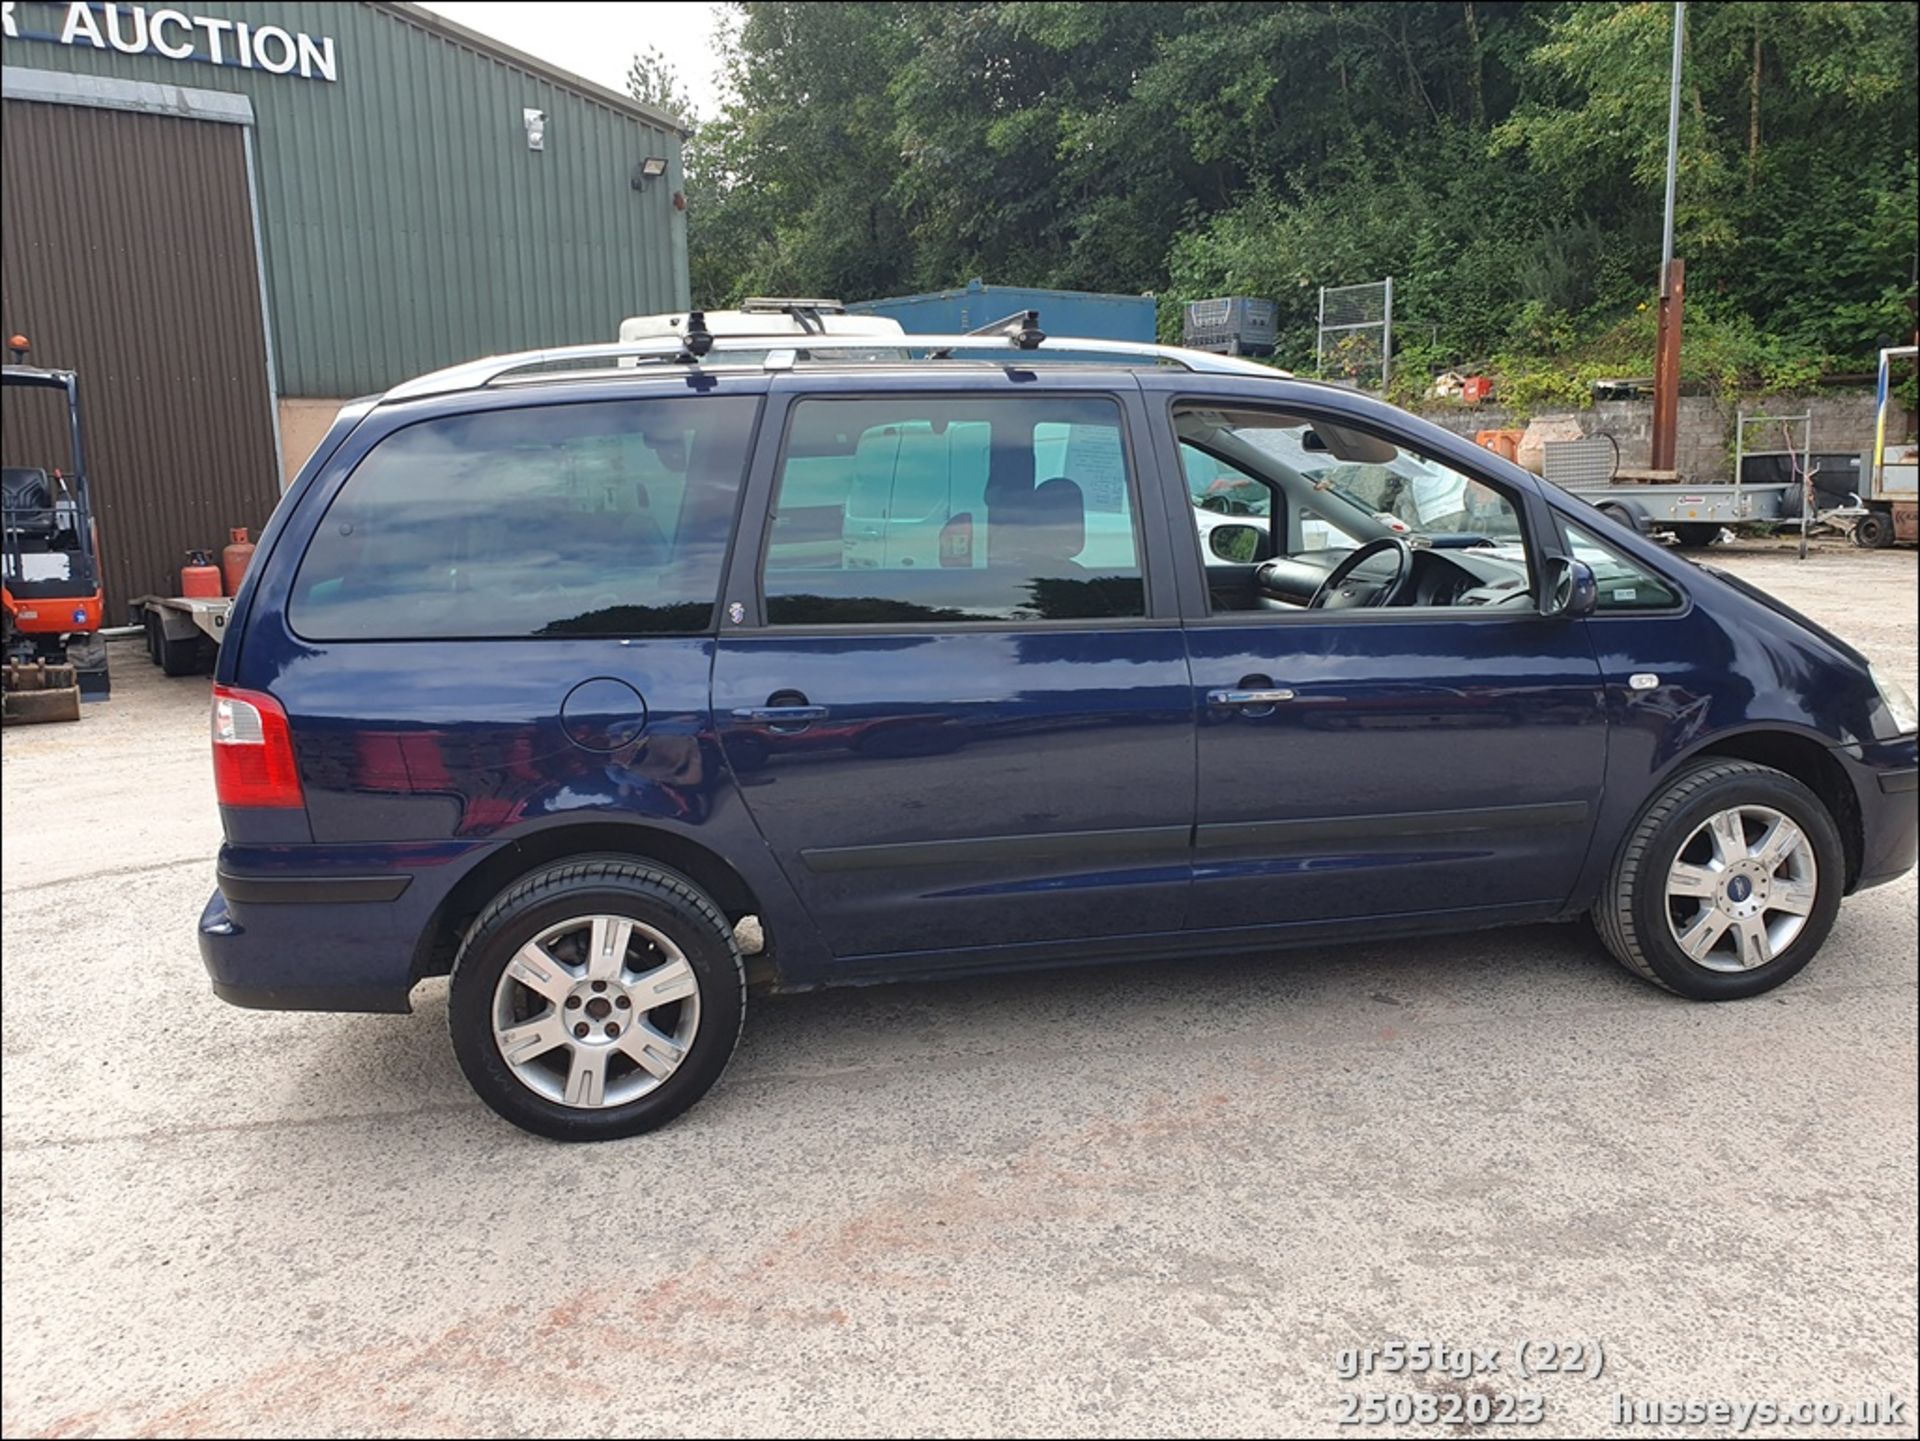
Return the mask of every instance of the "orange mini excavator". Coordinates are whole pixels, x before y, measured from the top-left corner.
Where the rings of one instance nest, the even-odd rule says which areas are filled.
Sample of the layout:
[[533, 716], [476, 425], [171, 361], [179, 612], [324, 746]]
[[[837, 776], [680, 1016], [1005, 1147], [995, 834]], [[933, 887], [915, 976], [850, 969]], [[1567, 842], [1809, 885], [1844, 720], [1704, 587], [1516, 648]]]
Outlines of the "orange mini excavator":
[[0, 517], [4, 530], [0, 559], [0, 597], [4, 604], [4, 719], [8, 722], [78, 720], [81, 699], [103, 699], [108, 693], [107, 652], [100, 636], [103, 602], [98, 542], [84, 456], [78, 382], [74, 372], [26, 365], [27, 339], [16, 334], [8, 341], [15, 363], [0, 369], [9, 401], [23, 390], [62, 391], [66, 400], [71, 468], [8, 464], [0, 472]]

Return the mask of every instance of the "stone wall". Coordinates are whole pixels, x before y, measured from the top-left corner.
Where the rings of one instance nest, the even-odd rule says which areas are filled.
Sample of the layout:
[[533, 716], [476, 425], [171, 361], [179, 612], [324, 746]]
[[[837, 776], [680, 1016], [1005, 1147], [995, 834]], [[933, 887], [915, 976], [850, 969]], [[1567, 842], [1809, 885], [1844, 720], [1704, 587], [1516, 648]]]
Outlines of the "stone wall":
[[[1726, 480], [1732, 477], [1736, 412], [1743, 407], [1751, 414], [1797, 414], [1811, 410], [1811, 449], [1819, 453], [1858, 453], [1872, 446], [1876, 404], [1872, 391], [1832, 391], [1802, 398], [1751, 398], [1723, 403], [1712, 397], [1684, 396], [1680, 399], [1676, 467], [1683, 477], [1700, 480]], [[1602, 401], [1587, 410], [1536, 411], [1531, 419], [1573, 418], [1587, 435], [1609, 434], [1618, 442], [1622, 468], [1650, 467], [1652, 400]], [[1470, 438], [1478, 429], [1525, 428], [1527, 421], [1498, 405], [1471, 407], [1451, 405], [1423, 409], [1424, 418]], [[1748, 450], [1785, 450], [1778, 426], [1769, 426], [1763, 446], [1758, 428], [1748, 430]]]

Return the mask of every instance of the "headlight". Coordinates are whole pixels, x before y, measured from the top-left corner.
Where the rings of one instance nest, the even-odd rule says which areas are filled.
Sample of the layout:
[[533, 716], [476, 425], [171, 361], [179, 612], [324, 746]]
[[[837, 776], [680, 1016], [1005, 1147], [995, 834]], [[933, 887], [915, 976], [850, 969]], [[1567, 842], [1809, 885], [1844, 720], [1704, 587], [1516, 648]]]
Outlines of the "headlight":
[[1879, 693], [1886, 718], [1891, 722], [1892, 730], [1888, 738], [1911, 734], [1920, 729], [1920, 709], [1916, 708], [1914, 700], [1900, 684], [1876, 666], [1870, 665], [1869, 671]]

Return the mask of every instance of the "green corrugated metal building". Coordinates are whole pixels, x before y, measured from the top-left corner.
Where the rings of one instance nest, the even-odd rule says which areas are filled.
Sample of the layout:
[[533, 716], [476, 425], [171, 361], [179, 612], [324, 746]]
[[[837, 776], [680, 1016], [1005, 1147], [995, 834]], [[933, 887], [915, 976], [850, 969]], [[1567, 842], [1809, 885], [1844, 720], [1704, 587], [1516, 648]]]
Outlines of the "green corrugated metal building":
[[[181, 143], [233, 126], [242, 138], [248, 192], [220, 202], [250, 206], [258, 256], [257, 274], [199, 277], [215, 287], [254, 286], [262, 290], [268, 378], [284, 465], [296, 465], [335, 402], [448, 363], [505, 349], [614, 338], [623, 316], [686, 308], [688, 293], [680, 120], [497, 43], [412, 4], [186, 0], [171, 6], [13, 0], [5, 4], [4, 91], [10, 117], [22, 106], [76, 107], [166, 118]], [[16, 177], [8, 172], [6, 328], [34, 335], [37, 360], [76, 365], [65, 316], [48, 313], [24, 240], [16, 245]], [[112, 203], [82, 143], [56, 126], [38, 194], [84, 230], [84, 216]], [[124, 244], [119, 263], [136, 269], [143, 263], [139, 215], [122, 216], [111, 237], [75, 235], [83, 244]]]

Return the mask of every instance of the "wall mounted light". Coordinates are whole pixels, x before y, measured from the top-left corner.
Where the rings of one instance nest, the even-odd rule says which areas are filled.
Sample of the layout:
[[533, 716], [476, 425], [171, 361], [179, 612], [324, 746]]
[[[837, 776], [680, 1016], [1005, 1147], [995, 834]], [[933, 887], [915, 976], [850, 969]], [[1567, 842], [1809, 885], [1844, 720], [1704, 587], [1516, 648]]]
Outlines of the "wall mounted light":
[[636, 164], [631, 175], [631, 187], [636, 190], [644, 190], [648, 181], [658, 178], [665, 174], [668, 168], [668, 160], [663, 157], [647, 157]]
[[548, 115], [544, 111], [533, 108], [524, 108], [523, 113], [523, 123], [526, 133], [528, 148], [534, 151], [544, 151], [544, 133]]

